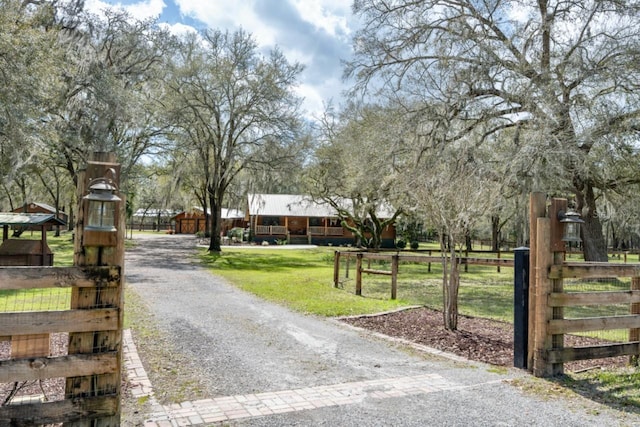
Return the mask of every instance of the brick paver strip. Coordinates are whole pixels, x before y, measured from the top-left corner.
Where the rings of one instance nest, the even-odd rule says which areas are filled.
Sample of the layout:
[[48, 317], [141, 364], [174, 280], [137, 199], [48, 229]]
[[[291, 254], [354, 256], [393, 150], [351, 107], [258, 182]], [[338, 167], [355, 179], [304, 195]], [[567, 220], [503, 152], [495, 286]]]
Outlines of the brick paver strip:
[[129, 330], [125, 330], [123, 336], [124, 359], [128, 377], [136, 397], [149, 396], [152, 404], [153, 412], [145, 423], [145, 427], [179, 426], [200, 425], [204, 423], [219, 422], [291, 412], [303, 411], [332, 406], [360, 403], [365, 399], [385, 399], [410, 395], [423, 394], [474, 387], [480, 385], [462, 386], [451, 382], [437, 374], [427, 374], [416, 376], [380, 379], [272, 392], [256, 393], [185, 402], [162, 406], [155, 401], [149, 380], [138, 358], [136, 349]]

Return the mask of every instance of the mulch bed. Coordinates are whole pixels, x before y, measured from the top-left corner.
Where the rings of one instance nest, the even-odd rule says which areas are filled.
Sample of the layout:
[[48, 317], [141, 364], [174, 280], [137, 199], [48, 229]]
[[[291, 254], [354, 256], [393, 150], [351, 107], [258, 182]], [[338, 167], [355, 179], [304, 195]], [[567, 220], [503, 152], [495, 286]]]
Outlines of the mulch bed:
[[[460, 315], [458, 321], [458, 330], [452, 332], [444, 329], [442, 312], [426, 308], [416, 308], [386, 314], [340, 319], [345, 323], [393, 337], [400, 338], [472, 360], [499, 366], [513, 366], [513, 325], [509, 323]], [[611, 358], [571, 362], [564, 365], [565, 370], [574, 372], [597, 367], [616, 367], [625, 366], [628, 362], [628, 357]], [[565, 346], [586, 346], [602, 343], [601, 340], [570, 335], [565, 335]]]

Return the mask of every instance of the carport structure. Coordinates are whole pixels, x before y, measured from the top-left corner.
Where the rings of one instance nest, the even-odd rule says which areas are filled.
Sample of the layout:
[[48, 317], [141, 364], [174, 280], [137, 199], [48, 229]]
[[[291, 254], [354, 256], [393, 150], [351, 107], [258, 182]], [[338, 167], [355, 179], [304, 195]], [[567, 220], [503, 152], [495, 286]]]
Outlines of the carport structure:
[[[29, 265], [33, 266], [38, 265], [44, 266], [53, 264], [53, 256], [47, 244], [47, 227], [51, 225], [65, 225], [65, 223], [53, 214], [35, 213], [26, 213], [0, 212], [0, 224], [3, 228], [2, 244], [0, 246], [0, 265], [11, 265], [15, 266], [24, 265]], [[41, 237], [40, 241], [23, 239], [9, 239], [9, 227], [13, 229], [22, 228], [31, 230], [39, 228], [41, 232]]]

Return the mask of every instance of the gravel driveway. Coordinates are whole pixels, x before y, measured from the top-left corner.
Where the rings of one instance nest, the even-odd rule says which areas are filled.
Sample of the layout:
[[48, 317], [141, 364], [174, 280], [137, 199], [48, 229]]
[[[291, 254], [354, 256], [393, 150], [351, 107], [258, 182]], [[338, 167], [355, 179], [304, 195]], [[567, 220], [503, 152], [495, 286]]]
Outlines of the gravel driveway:
[[[195, 240], [192, 236], [169, 235], [141, 235], [136, 237], [138, 245], [126, 252], [126, 279], [129, 286], [152, 310], [164, 330], [179, 344], [180, 352], [201, 367], [208, 393], [211, 397], [242, 396], [298, 390], [301, 395], [322, 386], [349, 384], [368, 384], [369, 388], [356, 399], [341, 404], [269, 415], [246, 417], [233, 421], [233, 425], [264, 426], [511, 426], [521, 425], [568, 426], [608, 426], [640, 424], [640, 418], [580, 399], [565, 400], [526, 394], [513, 384], [528, 377], [518, 370], [496, 370], [484, 365], [457, 362], [408, 349], [331, 320], [298, 314], [280, 306], [263, 301], [232, 286], [201, 268], [194, 258]], [[395, 396], [376, 394], [375, 384], [391, 384], [413, 377], [433, 381], [434, 387]]]

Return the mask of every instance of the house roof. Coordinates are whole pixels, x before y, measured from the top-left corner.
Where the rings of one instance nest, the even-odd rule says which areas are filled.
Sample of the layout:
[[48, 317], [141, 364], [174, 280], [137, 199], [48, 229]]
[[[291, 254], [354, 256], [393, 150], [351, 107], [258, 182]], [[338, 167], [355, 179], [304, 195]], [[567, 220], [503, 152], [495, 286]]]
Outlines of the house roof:
[[331, 206], [314, 202], [308, 196], [281, 194], [248, 194], [249, 215], [272, 216], [280, 216], [317, 217], [337, 217], [336, 211]]
[[0, 225], [15, 225], [19, 226], [38, 225], [50, 224], [57, 225], [65, 225], [65, 222], [55, 217], [55, 214], [33, 213], [0, 212]]
[[[56, 208], [50, 205], [45, 203], [35, 202], [31, 202], [27, 204], [26, 203], [27, 209], [32, 209], [35, 207], [39, 207], [44, 210], [52, 213], [56, 213]], [[17, 208], [12, 210], [12, 212], [24, 212], [25, 208], [25, 206], [21, 206]], [[59, 214], [66, 215], [66, 213], [60, 210]]]
[[[221, 219], [244, 219], [245, 215], [242, 211], [235, 209], [221, 208]], [[199, 216], [203, 214], [203, 209], [198, 207], [193, 207], [190, 212], [197, 212]], [[173, 216], [172, 218], [175, 218], [185, 212], [185, 210]], [[210, 210], [208, 213], [210, 214]]]
[[[338, 217], [336, 210], [328, 204], [313, 201], [310, 196], [279, 194], [248, 194], [249, 215], [252, 216], [258, 215], [263, 216], [287, 216], [310, 217], [326, 217], [333, 218]], [[393, 210], [389, 205], [378, 206], [377, 215], [381, 218], [391, 218], [393, 215]], [[344, 199], [341, 204], [346, 210], [351, 210], [352, 201]]]
[[140, 217], [144, 216], [149, 217], [158, 216], [159, 213], [163, 217], [175, 215], [177, 212], [167, 209], [147, 209], [139, 208], [134, 212], [133, 217]]

